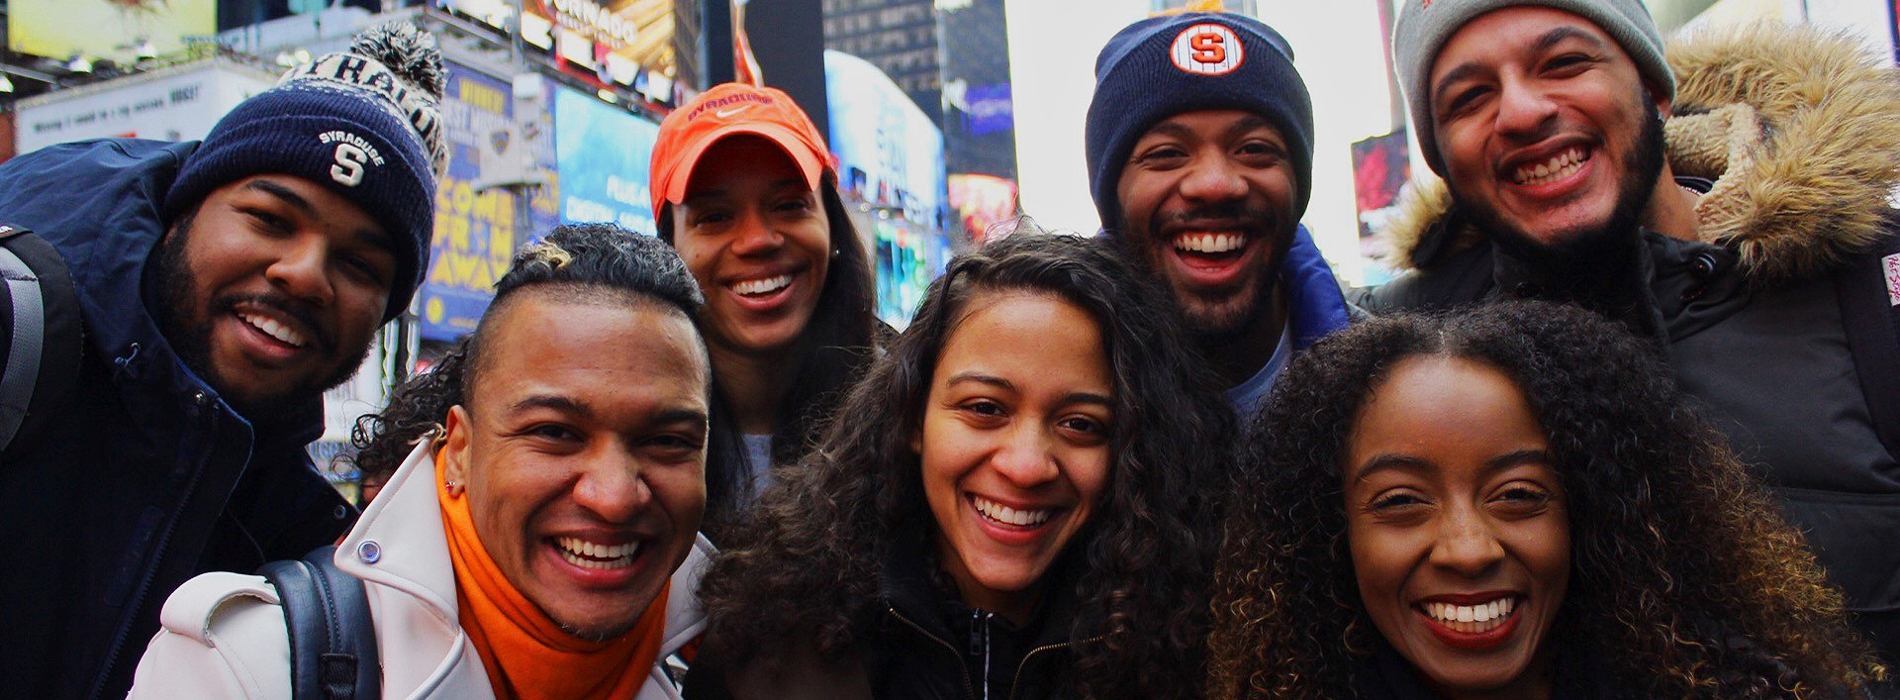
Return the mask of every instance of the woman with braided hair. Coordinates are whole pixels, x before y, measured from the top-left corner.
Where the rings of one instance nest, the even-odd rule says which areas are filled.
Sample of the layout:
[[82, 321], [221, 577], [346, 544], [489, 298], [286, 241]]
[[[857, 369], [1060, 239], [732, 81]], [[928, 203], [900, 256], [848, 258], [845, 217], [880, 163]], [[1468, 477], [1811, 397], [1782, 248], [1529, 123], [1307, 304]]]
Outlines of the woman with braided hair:
[[1306, 699], [1383, 698], [1856, 698], [1881, 670], [1844, 622], [1840, 593], [1826, 586], [1812, 555], [1764, 491], [1681, 396], [1656, 352], [1609, 322], [1574, 307], [1511, 302], [1460, 315], [1383, 317], [1334, 336], [1294, 361], [1266, 409], [1254, 418], [1239, 455], [1232, 506], [1214, 582], [1209, 697]]

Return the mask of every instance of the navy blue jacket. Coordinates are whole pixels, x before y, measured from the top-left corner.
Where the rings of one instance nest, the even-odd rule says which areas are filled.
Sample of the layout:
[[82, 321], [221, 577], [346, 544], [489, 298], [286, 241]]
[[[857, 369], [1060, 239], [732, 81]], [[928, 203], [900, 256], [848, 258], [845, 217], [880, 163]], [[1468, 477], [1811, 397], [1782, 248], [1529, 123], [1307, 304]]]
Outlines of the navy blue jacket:
[[46, 434], [0, 466], [0, 572], [0, 696], [42, 698], [123, 698], [144, 647], [159, 628], [158, 612], [171, 590], [197, 573], [214, 570], [250, 571], [266, 561], [300, 556], [341, 536], [357, 513], [313, 468], [304, 447], [321, 433], [320, 398], [280, 425], [252, 425], [177, 358], [150, 312], [145, 271], [166, 226], [157, 211], [180, 165], [198, 144], [111, 139], [50, 147], [0, 164], [0, 220], [31, 228], [58, 248], [71, 272], [82, 309], [85, 343], [77, 389], [65, 413]]

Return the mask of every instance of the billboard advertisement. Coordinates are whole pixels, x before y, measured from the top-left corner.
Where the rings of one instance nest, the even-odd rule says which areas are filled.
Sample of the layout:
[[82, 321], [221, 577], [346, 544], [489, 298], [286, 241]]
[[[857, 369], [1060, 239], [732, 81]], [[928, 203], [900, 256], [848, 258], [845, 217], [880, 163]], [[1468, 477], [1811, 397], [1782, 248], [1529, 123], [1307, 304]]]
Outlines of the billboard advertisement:
[[1378, 284], [1390, 278], [1391, 272], [1383, 269], [1375, 262], [1385, 255], [1384, 243], [1378, 235], [1383, 229], [1386, 219], [1394, 213], [1401, 190], [1411, 178], [1407, 131], [1401, 130], [1386, 135], [1373, 137], [1351, 144], [1352, 151], [1361, 253], [1368, 262], [1366, 270], [1366, 285]]
[[893, 217], [875, 219], [871, 225], [877, 281], [877, 315], [895, 329], [904, 329], [922, 300], [930, 282], [942, 274], [953, 253], [942, 235], [909, 221]]
[[[438, 183], [430, 268], [418, 295], [421, 336], [425, 339], [452, 341], [472, 331], [493, 296], [493, 283], [505, 272], [525, 227], [518, 224], [522, 209], [517, 193], [505, 187], [476, 188], [475, 183], [484, 180], [484, 150], [493, 152], [495, 139], [510, 139], [513, 108], [510, 83], [448, 62], [446, 88], [441, 110], [450, 152], [447, 172]], [[509, 143], [503, 149], [522, 148], [526, 145]]]
[[556, 166], [560, 176], [560, 220], [565, 223], [613, 222], [629, 230], [656, 236], [649, 192], [650, 157], [658, 134], [658, 125], [591, 96], [561, 88], [554, 97]]
[[57, 143], [120, 136], [172, 141], [202, 139], [225, 113], [247, 98], [274, 85], [276, 77], [260, 70], [216, 59], [157, 70], [107, 83], [101, 89], [56, 91], [17, 103], [17, 149], [23, 154]]
[[829, 49], [824, 54], [829, 111], [829, 145], [839, 159], [840, 183], [874, 207], [901, 209], [908, 220], [929, 226], [937, 225], [947, 195], [942, 132], [893, 81], [866, 60]]
[[974, 245], [979, 247], [989, 241], [991, 228], [999, 223], [1015, 220], [1018, 208], [1018, 195], [1016, 182], [1008, 179], [983, 174], [953, 174], [948, 176], [948, 187], [950, 203], [957, 211], [962, 228]]
[[128, 62], [141, 56], [163, 55], [183, 50], [189, 38], [209, 38], [217, 32], [217, 0], [11, 0], [7, 7], [9, 48], [16, 52], [64, 59], [76, 54]]

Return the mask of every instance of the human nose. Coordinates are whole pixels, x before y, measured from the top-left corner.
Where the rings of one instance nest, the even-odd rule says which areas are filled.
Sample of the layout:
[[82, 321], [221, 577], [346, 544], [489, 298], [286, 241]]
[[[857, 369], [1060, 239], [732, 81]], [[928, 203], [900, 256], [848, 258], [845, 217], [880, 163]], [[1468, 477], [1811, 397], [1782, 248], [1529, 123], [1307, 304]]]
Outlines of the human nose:
[[1180, 186], [1180, 193], [1186, 199], [1204, 201], [1223, 201], [1244, 198], [1247, 192], [1247, 184], [1238, 168], [1226, 158], [1217, 156], [1201, 158], [1191, 166]]
[[1555, 122], [1557, 111], [1556, 104], [1542, 91], [1522, 80], [1507, 80], [1501, 84], [1496, 124], [1498, 132], [1528, 140], [1534, 140], [1542, 137]]
[[1432, 564], [1455, 572], [1467, 578], [1476, 578], [1486, 573], [1503, 558], [1504, 552], [1489, 522], [1473, 507], [1458, 507], [1454, 506], [1442, 516], [1430, 558]]
[[736, 237], [732, 246], [733, 252], [740, 255], [770, 254], [784, 245], [784, 236], [774, 229], [767, 217], [754, 209], [748, 209], [737, 222]]
[[320, 235], [296, 235], [284, 242], [277, 257], [265, 272], [270, 283], [290, 295], [320, 307], [326, 306], [332, 301], [334, 293], [327, 271], [328, 244]]
[[1000, 475], [1016, 486], [1026, 488], [1034, 487], [1055, 479], [1059, 472], [1051, 436], [1046, 432], [1024, 421], [1009, 431], [1004, 442], [992, 457], [992, 465]]
[[578, 505], [608, 523], [622, 523], [631, 521], [637, 513], [648, 505], [653, 497], [644, 469], [637, 459], [625, 454], [603, 454], [589, 460], [573, 488], [573, 498]]

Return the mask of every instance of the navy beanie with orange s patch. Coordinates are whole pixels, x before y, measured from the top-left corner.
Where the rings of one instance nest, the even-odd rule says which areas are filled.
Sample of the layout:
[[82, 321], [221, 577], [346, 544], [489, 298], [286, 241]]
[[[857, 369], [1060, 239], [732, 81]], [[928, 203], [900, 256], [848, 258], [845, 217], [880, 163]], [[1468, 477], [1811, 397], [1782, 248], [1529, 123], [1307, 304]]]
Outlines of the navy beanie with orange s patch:
[[1262, 115], [1278, 129], [1290, 154], [1295, 174], [1295, 217], [1302, 216], [1309, 200], [1313, 134], [1312, 106], [1306, 86], [1294, 67], [1292, 50], [1281, 35], [1256, 19], [1224, 12], [1188, 12], [1148, 18], [1126, 27], [1110, 39], [1096, 59], [1096, 89], [1087, 114], [1085, 148], [1092, 195], [1105, 229], [1112, 232], [1122, 217], [1116, 193], [1120, 177], [1137, 141], [1152, 127], [1170, 116], [1193, 111], [1232, 109]]

